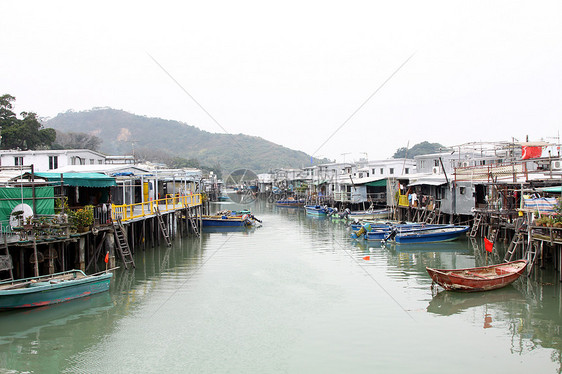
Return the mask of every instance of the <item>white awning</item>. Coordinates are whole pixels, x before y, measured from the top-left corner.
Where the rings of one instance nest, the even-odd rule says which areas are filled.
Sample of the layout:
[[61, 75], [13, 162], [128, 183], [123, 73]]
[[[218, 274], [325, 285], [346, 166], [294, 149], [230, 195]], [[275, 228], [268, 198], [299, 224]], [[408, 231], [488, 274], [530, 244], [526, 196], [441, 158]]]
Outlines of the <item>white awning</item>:
[[426, 185], [435, 186], [440, 186], [445, 184], [448, 182], [443, 178], [420, 178], [409, 184], [408, 186]]

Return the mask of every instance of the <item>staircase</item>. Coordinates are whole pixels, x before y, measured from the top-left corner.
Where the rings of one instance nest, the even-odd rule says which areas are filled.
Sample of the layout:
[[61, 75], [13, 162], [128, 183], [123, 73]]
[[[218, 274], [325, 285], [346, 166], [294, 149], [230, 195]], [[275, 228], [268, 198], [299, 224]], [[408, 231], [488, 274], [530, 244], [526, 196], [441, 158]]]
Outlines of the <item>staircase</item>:
[[159, 227], [162, 234], [166, 242], [167, 246], [171, 246], [172, 245], [168, 232], [166, 225], [160, 212], [157, 206], [156, 211], [156, 215]]
[[117, 252], [121, 259], [124, 265], [125, 269], [128, 269], [130, 264], [135, 269], [135, 264], [128, 242], [123, 225], [120, 219], [117, 219], [113, 226], [116, 242], [116, 246]]

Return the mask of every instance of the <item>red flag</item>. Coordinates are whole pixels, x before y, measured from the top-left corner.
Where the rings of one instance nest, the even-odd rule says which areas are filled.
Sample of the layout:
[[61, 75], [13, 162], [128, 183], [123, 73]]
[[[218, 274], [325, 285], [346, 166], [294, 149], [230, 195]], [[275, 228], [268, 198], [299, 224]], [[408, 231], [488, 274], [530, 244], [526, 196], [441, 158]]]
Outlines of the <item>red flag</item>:
[[109, 252], [107, 252], [104, 260], [106, 262], [104, 263], [108, 263], [109, 259]]
[[363, 259], [367, 261], [370, 260], [370, 256], [367, 256], [363, 257]]
[[536, 158], [540, 158], [542, 155], [542, 147], [530, 146], [522, 146], [522, 158], [523, 160], [527, 159]]
[[484, 238], [485, 246], [485, 250], [489, 252], [492, 252], [493, 250], [493, 242], [492, 242], [486, 238]]

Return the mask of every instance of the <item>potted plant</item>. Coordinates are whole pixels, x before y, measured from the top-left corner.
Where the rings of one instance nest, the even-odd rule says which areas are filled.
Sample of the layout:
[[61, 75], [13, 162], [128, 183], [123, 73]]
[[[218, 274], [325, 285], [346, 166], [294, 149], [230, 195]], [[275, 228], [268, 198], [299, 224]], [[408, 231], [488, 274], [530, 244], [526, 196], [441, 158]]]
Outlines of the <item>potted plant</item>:
[[75, 226], [78, 232], [83, 232], [88, 231], [91, 226], [93, 225], [94, 221], [93, 211], [92, 206], [85, 206], [85, 207], [72, 212], [70, 216], [71, 223]]

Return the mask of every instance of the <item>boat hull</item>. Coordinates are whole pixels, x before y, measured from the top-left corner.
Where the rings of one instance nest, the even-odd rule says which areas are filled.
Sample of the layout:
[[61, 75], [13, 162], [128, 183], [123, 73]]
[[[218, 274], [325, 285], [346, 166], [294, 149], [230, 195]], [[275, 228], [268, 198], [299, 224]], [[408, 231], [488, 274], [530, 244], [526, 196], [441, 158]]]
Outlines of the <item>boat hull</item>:
[[439, 269], [425, 268], [434, 282], [438, 284], [446, 290], [456, 291], [471, 292], [487, 291], [502, 288], [514, 282], [524, 271], [527, 265], [527, 260], [520, 260], [501, 264], [481, 267], [460, 269]]
[[109, 290], [110, 283], [112, 276], [111, 272], [96, 276], [88, 276], [78, 279], [66, 280], [59, 283], [51, 283], [51, 281], [43, 281], [35, 283], [28, 287], [24, 288], [0, 290], [0, 309], [13, 309], [37, 307], [64, 302], [75, 299], [103, 292]]

